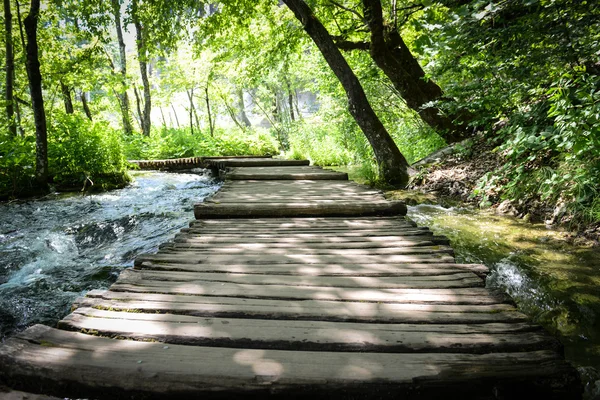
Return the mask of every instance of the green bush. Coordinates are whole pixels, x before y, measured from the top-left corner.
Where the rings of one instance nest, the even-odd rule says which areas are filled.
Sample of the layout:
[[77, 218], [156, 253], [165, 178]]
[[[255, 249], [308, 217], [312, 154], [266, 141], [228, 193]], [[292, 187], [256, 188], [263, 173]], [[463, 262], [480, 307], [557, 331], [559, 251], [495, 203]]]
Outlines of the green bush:
[[31, 136], [27, 136], [23, 138], [19, 136], [15, 138], [6, 131], [0, 132], [0, 197], [11, 196], [18, 195], [21, 190], [29, 186], [33, 180], [35, 161], [34, 157], [35, 151], [35, 139]]
[[264, 155], [273, 155], [278, 153], [275, 140], [267, 131], [258, 128], [242, 132], [217, 128], [213, 137], [203, 132], [193, 134], [187, 129], [168, 128], [159, 130], [153, 130], [151, 136], [147, 137], [139, 135], [123, 136], [123, 141], [126, 155], [128, 159], [163, 159], [202, 156]]
[[86, 188], [93, 185], [95, 189], [104, 189], [122, 185], [130, 181], [126, 173], [126, 162], [119, 134], [103, 122], [93, 122], [78, 114], [55, 113], [49, 126], [48, 139], [49, 172], [54, 182], [60, 185]]

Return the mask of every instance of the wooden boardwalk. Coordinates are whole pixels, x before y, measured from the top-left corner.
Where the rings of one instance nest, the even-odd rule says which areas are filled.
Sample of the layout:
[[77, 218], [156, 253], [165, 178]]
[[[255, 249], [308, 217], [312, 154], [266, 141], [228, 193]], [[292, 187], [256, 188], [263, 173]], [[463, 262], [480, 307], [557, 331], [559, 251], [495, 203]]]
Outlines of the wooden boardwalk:
[[12, 338], [0, 347], [0, 378], [8, 387], [64, 397], [102, 398], [233, 398], [237, 397], [395, 399], [463, 398], [468, 399], [580, 399], [580, 387], [574, 369], [564, 361], [558, 341], [517, 311], [504, 295], [490, 292], [484, 285], [486, 266], [456, 263], [448, 241], [405, 219], [406, 208], [402, 203], [386, 201], [379, 191], [349, 182], [344, 174], [276, 160], [219, 161], [218, 167], [226, 173], [226, 182], [216, 195], [195, 207], [195, 220], [155, 253], [137, 257], [134, 268], [124, 271], [109, 290], [93, 290], [74, 304], [72, 313], [59, 322], [58, 329], [37, 325]]

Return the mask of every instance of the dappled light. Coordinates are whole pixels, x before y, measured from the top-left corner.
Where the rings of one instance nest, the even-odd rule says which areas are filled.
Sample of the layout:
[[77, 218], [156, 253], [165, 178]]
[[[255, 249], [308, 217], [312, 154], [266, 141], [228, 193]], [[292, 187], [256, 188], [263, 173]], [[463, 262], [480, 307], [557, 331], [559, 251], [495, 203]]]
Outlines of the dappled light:
[[[3, 1], [2, 94], [0, 121], [0, 202], [0, 319], [0, 396], [111, 399], [211, 398], [344, 399], [503, 399], [592, 400], [600, 395], [600, 338], [597, 327], [600, 305], [599, 251], [576, 245], [600, 238], [600, 101], [600, 2], [564, 0], [490, 1], [477, 0], [243, 1], [53, 0]], [[465, 208], [467, 202], [511, 218]], [[568, 236], [550, 228], [578, 230]]]

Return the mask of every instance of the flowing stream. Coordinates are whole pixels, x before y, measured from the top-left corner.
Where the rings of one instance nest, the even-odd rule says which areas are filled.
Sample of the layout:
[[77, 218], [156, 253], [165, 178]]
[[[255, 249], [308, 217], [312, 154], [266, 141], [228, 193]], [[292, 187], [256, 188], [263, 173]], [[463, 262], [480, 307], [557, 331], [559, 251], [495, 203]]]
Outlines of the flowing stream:
[[481, 263], [487, 265], [491, 270], [486, 283], [488, 287], [499, 288], [510, 294], [521, 310], [560, 338], [565, 348], [565, 357], [578, 368], [586, 385], [586, 399], [600, 399], [600, 249], [569, 244], [564, 232], [549, 229], [541, 224], [533, 225], [514, 218], [501, 216], [472, 208], [454, 207], [446, 208], [436, 205], [423, 204], [409, 208], [408, 216], [420, 226], [427, 226], [436, 233], [447, 236], [455, 250], [457, 262]]
[[40, 200], [22, 201], [0, 204], [0, 308], [0, 334], [2, 339], [36, 323], [53, 325], [68, 312], [71, 304], [77, 297], [92, 289], [107, 288], [124, 268], [131, 267], [137, 254], [155, 251], [160, 243], [165, 242], [193, 218], [193, 205], [218, 190], [220, 184], [203, 169], [196, 173], [132, 172], [134, 183], [124, 189], [98, 194], [52, 194]]

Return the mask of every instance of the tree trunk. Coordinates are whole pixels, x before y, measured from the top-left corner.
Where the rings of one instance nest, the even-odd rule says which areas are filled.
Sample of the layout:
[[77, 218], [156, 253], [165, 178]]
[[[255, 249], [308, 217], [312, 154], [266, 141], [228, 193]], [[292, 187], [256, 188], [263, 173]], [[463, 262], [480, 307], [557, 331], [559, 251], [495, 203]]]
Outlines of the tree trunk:
[[192, 87], [191, 91], [186, 89], [186, 93], [190, 102], [189, 114], [190, 128], [191, 135], [194, 135], [193, 118], [194, 109], [193, 106], [193, 89]]
[[136, 101], [138, 116], [138, 123], [140, 127], [140, 128], [143, 132], [143, 114], [141, 104], [141, 100], [136, 86], [134, 86], [134, 93]]
[[43, 190], [48, 190], [48, 164], [47, 141], [47, 131], [43, 97], [42, 90], [42, 77], [40, 71], [40, 65], [38, 52], [37, 35], [37, 28], [40, 4], [40, 0], [32, 0], [29, 14], [24, 21], [24, 25], [27, 38], [26, 55], [26, 66], [28, 73], [32, 104], [36, 133], [36, 164], [35, 175], [38, 186]]
[[296, 109], [296, 114], [299, 120], [302, 120], [302, 114], [299, 107], [298, 92], [297, 90], [294, 90], [294, 105]]
[[166, 130], [167, 126], [167, 125], [164, 113], [162, 107], [159, 107], [159, 108], [161, 115], [163, 123], [163, 130]]
[[72, 114], [74, 113], [74, 109], [71, 94], [71, 89], [61, 81], [60, 80], [61, 93], [62, 95], [65, 108], [65, 112], [68, 114]]
[[127, 78], [126, 55], [126, 46], [124, 41], [121, 23], [121, 13], [120, 9], [121, 5], [119, 0], [112, 0], [112, 8], [118, 40], [120, 58], [119, 61], [120, 65], [121, 83], [121, 87], [117, 94], [119, 98], [123, 124], [123, 129], [126, 134], [132, 134], [133, 130], [130, 112], [130, 104], [127, 92]]
[[[194, 95], [194, 88], [193, 88], [189, 91], [185, 90], [187, 91], [189, 102], [190, 100], [191, 111], [193, 114], [196, 124], [199, 130], [200, 128], [200, 122], [198, 112], [193, 101]], [[192, 116], [190, 113], [190, 124], [192, 123], [191, 120]]]
[[387, 76], [404, 99], [408, 107], [416, 111], [426, 123], [439, 132], [450, 144], [464, 139], [469, 136], [468, 125], [468, 114], [454, 116], [459, 120], [455, 121], [449, 116], [444, 114], [438, 107], [431, 105], [426, 105], [443, 99], [443, 93], [440, 87], [434, 82], [425, 78], [425, 73], [396, 30], [386, 32], [380, 0], [363, 0], [364, 14], [368, 24], [371, 36], [371, 41], [369, 47], [370, 54], [375, 63]]
[[175, 109], [172, 103], [171, 106], [171, 107], [173, 111], [177, 125], [177, 128], [180, 128], [180, 125], [178, 117]]
[[12, 17], [10, 0], [4, 0], [5, 38], [5, 50], [6, 72], [5, 87], [6, 113], [9, 132], [10, 132], [12, 136], [17, 136], [17, 127], [15, 119], [14, 96], [14, 81], [15, 77], [14, 68], [14, 56], [12, 34]]
[[239, 118], [243, 124], [247, 127], [251, 127], [251, 123], [246, 113], [245, 108], [243, 89], [239, 88], [235, 91], [237, 92], [238, 102], [239, 114]]
[[337, 47], [326, 29], [316, 17], [303, 0], [282, 0], [291, 9], [306, 31], [320, 50], [328, 64], [338, 78], [347, 94], [349, 105], [349, 111], [354, 118], [372, 146], [377, 162], [381, 176], [387, 183], [404, 186], [408, 181], [408, 163], [379, 119], [372, 108], [358, 79]]
[[205, 89], [205, 100], [207, 108], [208, 119], [210, 132], [211, 137], [214, 137], [214, 129], [213, 120], [210, 105], [208, 83]]
[[292, 93], [291, 87], [289, 81], [286, 80], [287, 87], [288, 91], [288, 104], [290, 116], [291, 121], [295, 121], [294, 108], [293, 91]]
[[144, 108], [141, 117], [143, 134], [146, 136], [150, 136], [151, 124], [151, 99], [150, 86], [148, 78], [148, 74], [147, 51], [145, 34], [143, 26], [137, 14], [137, 0], [133, 0], [132, 5], [132, 15], [136, 33], [136, 41], [141, 77], [143, 85], [144, 102], [143, 104]]
[[92, 121], [93, 119], [87, 100], [87, 94], [85, 91], [81, 91], [80, 93], [80, 97], [82, 104], [82, 105], [84, 112], [89, 120]]

